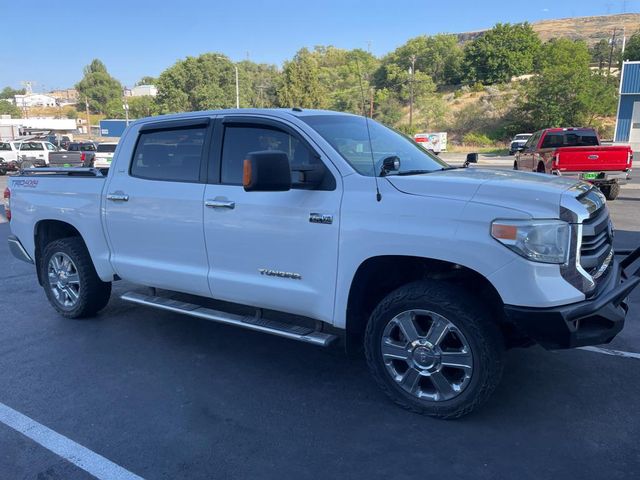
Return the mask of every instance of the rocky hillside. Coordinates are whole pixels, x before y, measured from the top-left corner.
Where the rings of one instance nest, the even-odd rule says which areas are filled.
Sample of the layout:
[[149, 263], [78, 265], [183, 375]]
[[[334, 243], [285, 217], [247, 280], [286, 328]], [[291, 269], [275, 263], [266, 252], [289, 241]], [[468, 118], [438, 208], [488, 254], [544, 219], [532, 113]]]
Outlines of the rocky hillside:
[[[602, 39], [607, 39], [611, 37], [614, 29], [626, 29], [627, 37], [640, 29], [640, 13], [629, 13], [627, 14], [571, 18], [563, 19], [548, 20], [532, 23], [533, 28], [540, 36], [543, 41], [558, 37], [562, 37], [585, 40], [589, 45], [593, 45]], [[458, 33], [459, 41], [464, 42], [482, 35], [483, 31]]]

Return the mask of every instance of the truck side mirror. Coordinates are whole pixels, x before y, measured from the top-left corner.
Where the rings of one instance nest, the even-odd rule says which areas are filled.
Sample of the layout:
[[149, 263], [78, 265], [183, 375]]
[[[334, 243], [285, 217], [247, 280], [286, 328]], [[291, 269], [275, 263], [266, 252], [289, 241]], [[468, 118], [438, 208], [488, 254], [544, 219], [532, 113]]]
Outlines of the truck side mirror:
[[516, 151], [521, 152], [525, 150], [525, 146], [523, 145], [516, 147]]
[[243, 186], [246, 191], [287, 191], [291, 189], [291, 170], [289, 160], [287, 154], [281, 151], [258, 151], [249, 153], [244, 161], [243, 168]]
[[466, 159], [466, 163], [478, 163], [478, 153], [468, 153]]

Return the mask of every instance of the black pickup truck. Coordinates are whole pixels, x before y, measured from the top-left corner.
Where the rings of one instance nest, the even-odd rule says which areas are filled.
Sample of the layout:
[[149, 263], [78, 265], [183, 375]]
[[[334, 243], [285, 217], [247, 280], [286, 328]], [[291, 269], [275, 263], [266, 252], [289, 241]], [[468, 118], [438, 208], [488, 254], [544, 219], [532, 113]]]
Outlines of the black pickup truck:
[[71, 142], [67, 151], [51, 152], [49, 156], [49, 167], [92, 167], [94, 163], [97, 148], [94, 142]]

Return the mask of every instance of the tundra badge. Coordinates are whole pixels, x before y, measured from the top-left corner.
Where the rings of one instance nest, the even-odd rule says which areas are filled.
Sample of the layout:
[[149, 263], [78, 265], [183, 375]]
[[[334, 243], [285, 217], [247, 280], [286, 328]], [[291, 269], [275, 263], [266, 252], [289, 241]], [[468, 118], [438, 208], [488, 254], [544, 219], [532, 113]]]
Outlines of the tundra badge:
[[318, 213], [310, 213], [309, 220], [309, 222], [313, 223], [324, 224], [332, 224], [333, 220], [333, 216], [331, 215], [322, 214]]

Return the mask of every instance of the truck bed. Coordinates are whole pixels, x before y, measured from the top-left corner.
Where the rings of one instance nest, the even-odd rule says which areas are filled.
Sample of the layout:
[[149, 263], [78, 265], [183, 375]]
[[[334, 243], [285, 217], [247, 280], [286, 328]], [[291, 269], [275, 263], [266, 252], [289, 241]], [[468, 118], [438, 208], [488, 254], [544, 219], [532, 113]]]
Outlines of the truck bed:
[[84, 239], [90, 251], [95, 252], [104, 258], [94, 258], [96, 268], [100, 275], [100, 264], [108, 263], [109, 252], [101, 222], [101, 212], [102, 192], [106, 177], [98, 170], [86, 168], [43, 168], [25, 171], [9, 178], [8, 186], [11, 192], [11, 210], [12, 214], [11, 227], [14, 234], [20, 238], [27, 253], [33, 258], [35, 257], [35, 244], [34, 233], [41, 221], [62, 222], [78, 230]]

